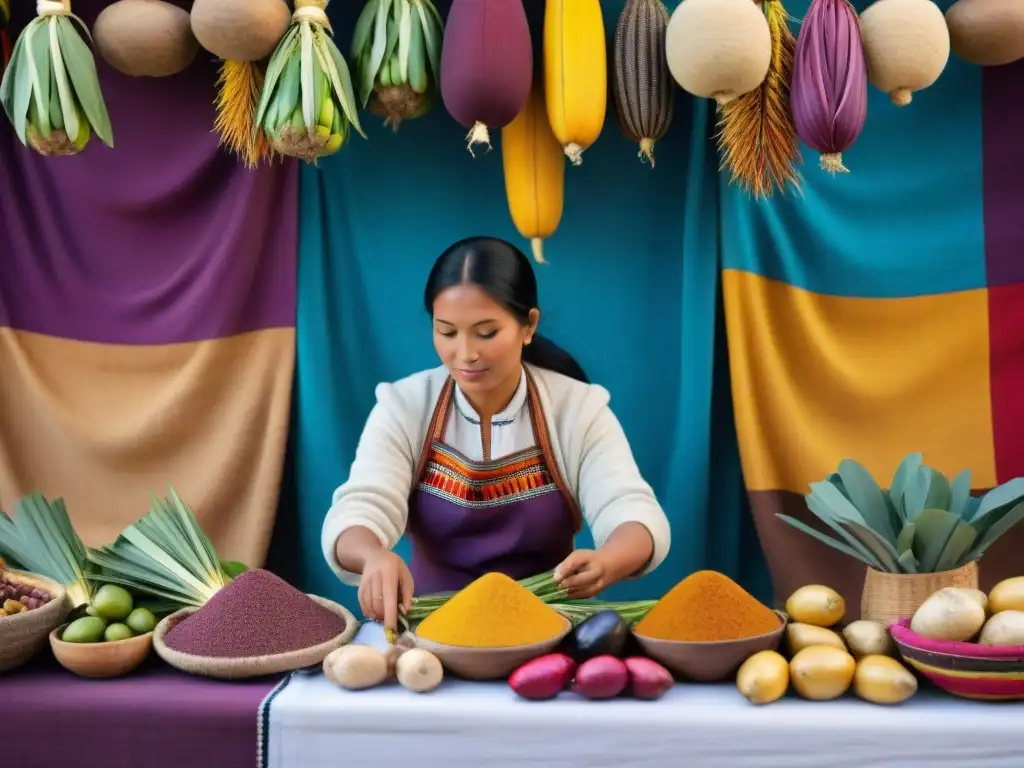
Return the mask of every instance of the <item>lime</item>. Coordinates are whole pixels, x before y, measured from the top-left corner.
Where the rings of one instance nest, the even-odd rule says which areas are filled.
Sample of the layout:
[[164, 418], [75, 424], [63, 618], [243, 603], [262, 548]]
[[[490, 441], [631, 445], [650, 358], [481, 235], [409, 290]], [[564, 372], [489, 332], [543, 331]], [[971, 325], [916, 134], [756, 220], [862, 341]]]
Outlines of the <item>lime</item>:
[[107, 642], [114, 642], [131, 638], [135, 635], [128, 626], [122, 623], [113, 623], [106, 627], [104, 634], [104, 640]]
[[96, 617], [86, 616], [74, 621], [66, 627], [61, 637], [63, 641], [71, 643], [95, 643], [100, 641], [103, 637], [106, 623], [101, 619]]
[[96, 616], [116, 621], [122, 621], [128, 617], [133, 608], [133, 600], [131, 594], [124, 588], [116, 585], [106, 584], [99, 589], [91, 600], [91, 606]]
[[129, 628], [137, 634], [145, 634], [154, 630], [156, 625], [156, 620], [154, 615], [148, 609], [140, 607], [133, 610], [125, 622]]

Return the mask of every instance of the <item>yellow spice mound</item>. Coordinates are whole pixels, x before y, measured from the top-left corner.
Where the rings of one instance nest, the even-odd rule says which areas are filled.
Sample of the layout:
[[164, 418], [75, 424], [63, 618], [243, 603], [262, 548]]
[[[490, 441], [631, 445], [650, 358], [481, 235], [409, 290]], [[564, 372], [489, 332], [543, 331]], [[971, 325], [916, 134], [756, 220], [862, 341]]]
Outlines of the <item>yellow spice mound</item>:
[[553, 638], [565, 628], [566, 622], [563, 617], [514, 580], [500, 573], [488, 573], [471, 583], [420, 623], [416, 631], [417, 635], [431, 641], [452, 646], [483, 648], [502, 648], [533, 644]]
[[696, 642], [723, 641], [749, 638], [769, 633], [779, 628], [781, 621], [774, 612], [762, 604], [727, 576], [714, 571], [698, 571], [680, 582], [661, 598], [635, 629], [642, 636], [663, 640]]

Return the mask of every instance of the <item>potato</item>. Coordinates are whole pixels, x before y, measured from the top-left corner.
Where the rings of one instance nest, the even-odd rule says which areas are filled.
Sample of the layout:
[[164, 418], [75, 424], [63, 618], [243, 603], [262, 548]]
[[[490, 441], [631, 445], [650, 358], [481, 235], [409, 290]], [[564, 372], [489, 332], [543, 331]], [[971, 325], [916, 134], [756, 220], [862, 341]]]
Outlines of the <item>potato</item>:
[[847, 651], [846, 646], [841, 636], [832, 630], [809, 624], [795, 622], [787, 624], [785, 632], [788, 650], [791, 656], [808, 647], [821, 645], [830, 646], [840, 650]]
[[787, 601], [785, 607], [786, 612], [794, 622], [809, 624], [822, 627], [831, 627], [843, 619], [845, 612], [845, 603], [843, 597], [836, 591], [826, 586], [820, 585], [807, 585], [796, 590]]
[[324, 672], [328, 679], [341, 687], [350, 690], [360, 690], [377, 686], [384, 682], [388, 675], [388, 665], [386, 656], [374, 648], [363, 645], [348, 645], [337, 649], [328, 654], [323, 663]]
[[913, 615], [910, 628], [914, 633], [933, 640], [950, 641], [968, 641], [976, 635], [985, 622], [985, 611], [975, 598], [958, 589], [941, 589], [926, 599]]
[[852, 655], [856, 658], [872, 655], [892, 655], [895, 649], [894, 643], [887, 627], [878, 622], [867, 620], [860, 620], [850, 623], [843, 631], [843, 636]]
[[988, 599], [990, 612], [994, 614], [1009, 610], [1024, 611], [1024, 576], [1019, 576], [1006, 579], [995, 585], [989, 594]]
[[1015, 646], [1024, 645], [1024, 611], [1016, 610], [1006, 610], [995, 614], [988, 620], [982, 629], [978, 642], [983, 645], [990, 646]]
[[396, 676], [399, 683], [408, 690], [419, 693], [432, 691], [439, 686], [443, 679], [443, 668], [441, 663], [435, 655], [423, 649], [410, 649], [403, 652], [396, 661]]

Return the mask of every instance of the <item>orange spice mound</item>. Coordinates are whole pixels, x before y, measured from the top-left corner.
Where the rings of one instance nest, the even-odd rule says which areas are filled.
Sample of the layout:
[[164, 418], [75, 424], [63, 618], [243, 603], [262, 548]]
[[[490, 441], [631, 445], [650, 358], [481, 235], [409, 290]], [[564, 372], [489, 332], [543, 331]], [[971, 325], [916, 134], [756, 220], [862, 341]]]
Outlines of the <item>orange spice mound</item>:
[[725, 575], [706, 570], [693, 573], [674, 587], [659, 600], [647, 615], [636, 627], [636, 632], [642, 636], [662, 640], [700, 642], [744, 639], [769, 633], [779, 628], [781, 621], [777, 615]]

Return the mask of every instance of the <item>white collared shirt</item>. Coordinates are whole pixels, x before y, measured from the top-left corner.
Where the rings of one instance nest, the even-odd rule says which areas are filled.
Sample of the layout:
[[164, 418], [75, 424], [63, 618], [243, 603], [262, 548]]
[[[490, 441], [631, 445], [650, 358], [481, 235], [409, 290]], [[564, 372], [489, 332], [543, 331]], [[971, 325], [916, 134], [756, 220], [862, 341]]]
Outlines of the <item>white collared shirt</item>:
[[453, 400], [453, 406], [450, 410], [444, 436], [444, 443], [473, 461], [497, 460], [535, 446], [536, 442], [529, 407], [526, 375], [523, 371], [517, 388], [508, 406], [491, 417], [490, 456], [484, 457], [481, 418], [460, 388], [456, 385]]

